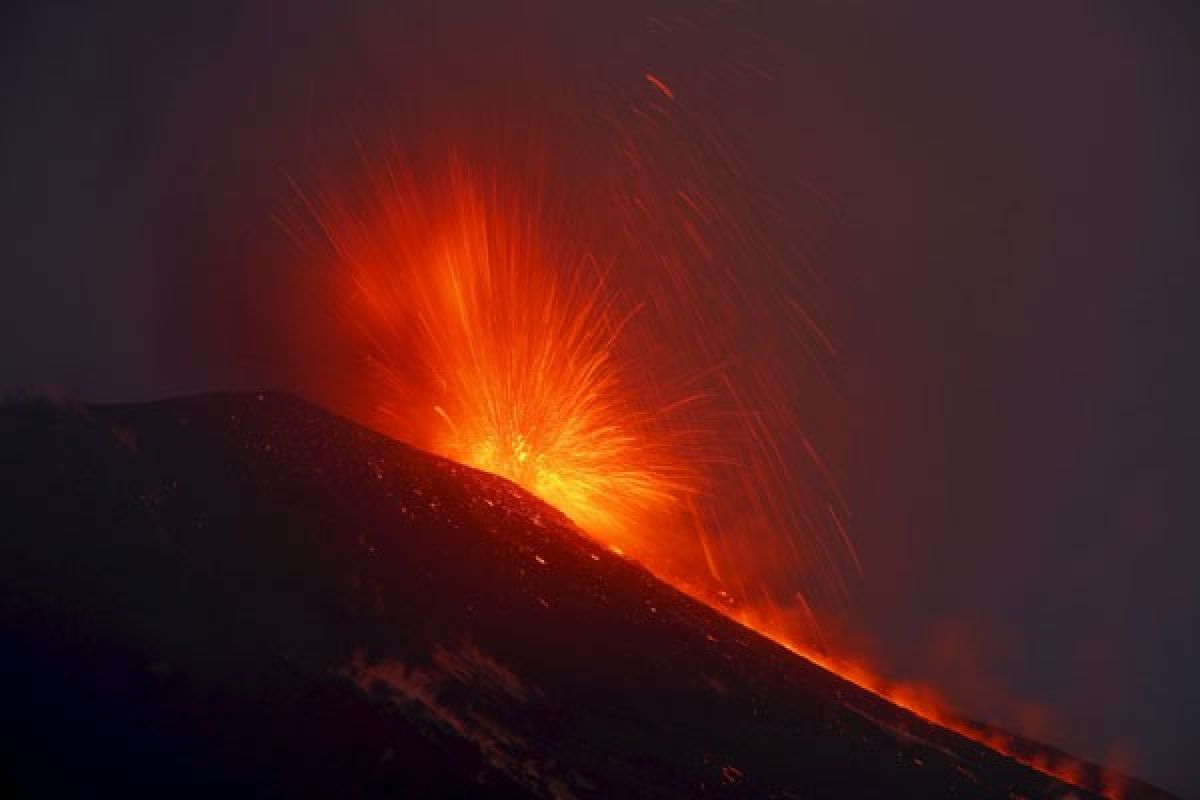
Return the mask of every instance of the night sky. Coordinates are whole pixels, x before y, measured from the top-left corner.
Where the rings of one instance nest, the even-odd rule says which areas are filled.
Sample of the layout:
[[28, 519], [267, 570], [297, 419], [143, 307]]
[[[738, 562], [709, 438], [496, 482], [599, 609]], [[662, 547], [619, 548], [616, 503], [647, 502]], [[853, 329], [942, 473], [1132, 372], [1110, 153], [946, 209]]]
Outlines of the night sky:
[[[1116, 762], [1182, 795], [1200, 795], [1200, 582], [1195, 579], [1200, 521], [1192, 495], [1200, 437], [1196, 299], [1200, 286], [1200, 16], [1190, 3], [745, 3], [728, 28], [663, 46], [645, 36], [649, 20], [710, 4], [553, 3], [325, 4], [308, 1], [192, 4], [9, 2], [1, 14], [0, 226], [7, 256], [0, 302], [0, 389], [49, 391], [84, 400], [138, 400], [206, 390], [278, 386], [306, 392], [295, 365], [304, 314], [272, 297], [306, 290], [276, 216], [289, 197], [288, 176], [304, 176], [369, 125], [418, 137], [420, 98], [432, 93], [471, 102], [485, 85], [503, 97], [505, 76], [520, 72], [524, 109], [532, 63], [584, 96], [596, 85], [638, 84], [647, 70], [665, 76], [684, 102], [691, 91], [749, 148], [749, 167], [815, 244], [813, 302], [839, 355], [805, 401], [812, 437], [831, 462], [850, 505], [865, 576], [854, 584], [850, 618], [873, 657], [890, 675], [932, 682], [966, 712], [1031, 731], [1082, 756]], [[730, 52], [770, 68], [753, 90], [709, 86], [705, 66]]]

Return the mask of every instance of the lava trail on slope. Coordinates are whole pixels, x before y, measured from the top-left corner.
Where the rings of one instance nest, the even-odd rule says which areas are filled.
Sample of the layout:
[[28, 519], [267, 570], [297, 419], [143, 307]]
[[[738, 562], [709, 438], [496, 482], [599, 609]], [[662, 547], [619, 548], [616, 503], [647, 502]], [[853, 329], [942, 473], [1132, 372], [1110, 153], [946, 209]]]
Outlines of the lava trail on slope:
[[[683, 595], [587, 537], [561, 514], [509, 482], [399, 444], [289, 396], [209, 395], [143, 405], [67, 407], [40, 400], [11, 402], [0, 410], [0, 485], [7, 517], [0, 541], [0, 635], [4, 644], [0, 689], [6, 720], [0, 754], [0, 787], [35, 796], [123, 791], [319, 796], [928, 798], [1095, 797], [927, 721], [847, 682]], [[1127, 797], [1166, 797], [1154, 788], [1130, 779]]]

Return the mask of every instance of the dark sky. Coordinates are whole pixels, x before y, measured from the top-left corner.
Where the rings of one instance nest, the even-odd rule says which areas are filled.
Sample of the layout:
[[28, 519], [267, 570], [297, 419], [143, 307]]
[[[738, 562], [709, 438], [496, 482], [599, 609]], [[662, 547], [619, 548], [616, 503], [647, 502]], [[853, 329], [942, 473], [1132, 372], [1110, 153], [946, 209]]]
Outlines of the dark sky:
[[[832, 370], [838, 402], [814, 403], [815, 438], [834, 463], [852, 510], [866, 577], [855, 588], [853, 614], [892, 674], [933, 681], [965, 708], [1003, 723], [1031, 725], [1086, 757], [1132, 759], [1135, 771], [1186, 795], [1200, 795], [1200, 582], [1195, 579], [1200, 518], [1192, 499], [1200, 387], [1195, 368], [1200, 325], [1191, 306], [1200, 292], [1200, 17], [1189, 3], [748, 3], [725, 43], [640, 50], [647, 17], [678, 12], [670, 3], [580, 5], [455, 3], [413, 8], [400, 3], [319, 4], [288, 3], [8, 3], [4, 9], [0, 83], [0, 226], [7, 256], [0, 302], [0, 387], [49, 389], [85, 399], [139, 399], [193, 391], [287, 383], [288, 334], [264, 322], [288, 244], [271, 218], [288, 192], [284, 174], [304, 175], [319, 145], [389, 104], [389, 125], [405, 125], [410, 97], [472, 76], [444, 71], [460, 51], [464, 65], [532, 45], [564, 74], [616, 82], [652, 69], [670, 75], [683, 92], [703, 84], [704, 47], [728, 46], [772, 67], [766, 88], [723, 102], [724, 123], [754, 145], [750, 165], [771, 181], [811, 186], [833, 203], [826, 214], [796, 207], [825, 257], [819, 304], [840, 355]], [[451, 52], [426, 70], [420, 55]]]

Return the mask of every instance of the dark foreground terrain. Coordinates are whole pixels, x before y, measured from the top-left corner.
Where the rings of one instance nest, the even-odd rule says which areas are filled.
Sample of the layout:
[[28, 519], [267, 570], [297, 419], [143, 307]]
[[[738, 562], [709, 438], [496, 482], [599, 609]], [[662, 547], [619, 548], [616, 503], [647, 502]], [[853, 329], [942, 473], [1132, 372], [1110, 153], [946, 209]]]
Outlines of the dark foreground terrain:
[[[455, 797], [1085, 798], [1090, 796], [867, 694], [687, 598], [578, 534], [562, 516], [508, 483], [392, 442], [293, 398], [270, 394], [209, 396], [137, 406], [69, 408], [42, 401], [13, 402], [0, 409], [0, 494], [4, 512], [0, 551], [0, 791], [5, 795], [111, 796], [116, 794]], [[1135, 781], [1127, 797], [1165, 796]]]

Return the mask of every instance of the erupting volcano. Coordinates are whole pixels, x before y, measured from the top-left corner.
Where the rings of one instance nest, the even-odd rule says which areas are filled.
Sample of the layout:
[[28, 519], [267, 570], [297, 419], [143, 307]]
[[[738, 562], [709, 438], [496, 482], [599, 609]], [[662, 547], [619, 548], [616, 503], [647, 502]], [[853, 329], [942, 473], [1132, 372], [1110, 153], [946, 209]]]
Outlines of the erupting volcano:
[[1192, 60], [1172, 13], [1064, 9], [676, 0], [629, 3], [464, 2], [244, 3], [225, 10], [137, 1], [123, 14], [19, 2], [6, 61], [7, 230], [14, 265], [0, 345], [3, 386], [51, 387], [0, 401], [0, 795], [605, 798], [1172, 800], [1129, 770], [1187, 788], [1194, 637], [1188, 429], [1190, 351], [1175, 317], [1195, 236], [1178, 222], [1197, 203], [1177, 190], [1199, 140], [1166, 107], [1196, 93], [1174, 83]]
[[[731, 224], [720, 201], [676, 192], [684, 216], [650, 221], [687, 229], [685, 252], [671, 249], [672, 238], [647, 235], [645, 226], [625, 226], [640, 238], [625, 248], [585, 236], [590, 224], [573, 216], [540, 161], [514, 169], [474, 163], [461, 155], [414, 164], [397, 155], [367, 163], [355, 190], [302, 195], [311, 222], [315, 220], [339, 318], [364, 368], [347, 411], [393, 438], [513, 481], [562, 512], [592, 538], [649, 569], [660, 579], [806, 658], [915, 713], [1067, 781], [1119, 795], [1126, 779], [952, 714], [932, 687], [887, 681], [854, 654], [833, 650], [822, 635], [820, 610], [846, 591], [841, 571], [857, 562], [834, 481], [790, 410], [791, 381], [750, 364], [721, 340], [733, 326], [752, 326], [764, 307], [727, 269], [714, 276], [705, 237], [686, 216], [696, 214], [715, 228]], [[794, 342], [762, 343], [764, 350], [800, 348], [807, 339], [834, 353], [784, 270], [766, 306], [793, 319]], [[801, 452], [823, 486], [802, 485], [793, 453]], [[621, 264], [619, 253], [635, 254], [637, 269]], [[634, 208], [644, 210], [655, 201], [635, 194]]]
[[[27, 696], [6, 699], [30, 737], [7, 743], [4, 775], [20, 788], [44, 783], [56, 728], [78, 723], [87, 736], [106, 738], [114, 697], [129, 697], [131, 727], [87, 763], [113, 786], [162, 792], [183, 775], [204, 793], [242, 785], [335, 793], [514, 796], [924, 797], [944, 793], [973, 797], [1164, 796], [1151, 786], [941, 710], [928, 690], [890, 684], [823, 645], [817, 602], [842, 589], [839, 566], [855, 562], [834, 493], [808, 492], [787, 453], [800, 451], [826, 481], [824, 465], [789, 413], [788, 382], [733, 358], [719, 343], [752, 313], [771, 307], [813, 325], [796, 296], [768, 287], [769, 304], [729, 283], [725, 317], [711, 312], [712, 273], [690, 273], [643, 238], [640, 254], [659, 271], [621, 266], [622, 248], [593, 238], [541, 175], [485, 168], [455, 157], [429, 167], [384, 160], [360, 192], [303, 194], [333, 312], [360, 375], [345, 385], [341, 404], [388, 439], [281, 395], [207, 397], [147, 406], [58, 409], [34, 403], [7, 408], [0, 424], [23, 456], [0, 475], [27, 534], [10, 541], [1, 618], [21, 669], [38, 673]], [[45, 669], [85, 647], [110, 690], [97, 694], [84, 676]], [[110, 541], [136, 569], [119, 590], [104, 567]], [[124, 742], [135, 752], [152, 749], [162, 768], [132, 778]], [[210, 743], [227, 726], [248, 738], [228, 753]], [[315, 734], [290, 716], [297, 712], [326, 718]], [[308, 748], [324, 759], [297, 769], [291, 754]], [[100, 526], [99, 550], [69, 534]], [[76, 576], [63, 591], [41, 591], [59, 574]], [[212, 775], [195, 776], [196, 758], [221, 764]], [[68, 775], [52, 785], [73, 792], [81, 783]]]

